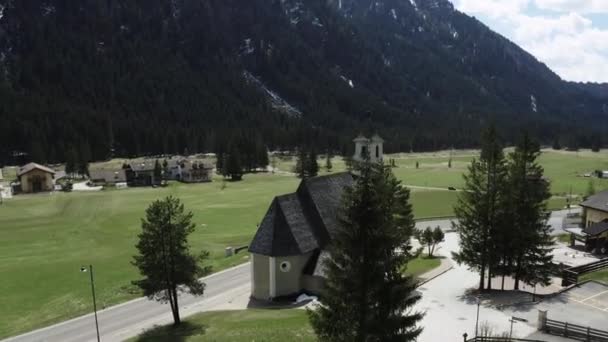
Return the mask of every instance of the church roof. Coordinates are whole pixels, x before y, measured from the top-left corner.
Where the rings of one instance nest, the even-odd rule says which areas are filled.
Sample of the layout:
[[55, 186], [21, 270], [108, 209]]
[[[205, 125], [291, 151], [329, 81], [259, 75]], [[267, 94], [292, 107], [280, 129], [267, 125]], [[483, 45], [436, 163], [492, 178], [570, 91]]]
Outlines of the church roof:
[[328, 244], [339, 225], [337, 214], [341, 204], [342, 195], [346, 186], [352, 185], [353, 179], [349, 173], [340, 173], [332, 175], [312, 178], [302, 181], [296, 192], [286, 195], [276, 197], [271, 204], [248, 250], [252, 253], [276, 257], [299, 255], [323, 248]]

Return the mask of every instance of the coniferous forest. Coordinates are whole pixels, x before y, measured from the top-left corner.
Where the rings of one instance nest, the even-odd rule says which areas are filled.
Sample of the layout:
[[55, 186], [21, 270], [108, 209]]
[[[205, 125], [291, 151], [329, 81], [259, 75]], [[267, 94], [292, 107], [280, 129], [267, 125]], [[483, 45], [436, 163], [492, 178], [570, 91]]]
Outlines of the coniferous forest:
[[0, 0], [0, 163], [12, 163], [20, 155], [39, 162], [64, 162], [73, 151], [82, 151], [97, 160], [120, 156], [207, 152], [228, 152], [232, 146], [264, 146], [270, 149], [288, 149], [316, 144], [316, 150], [348, 153], [350, 141], [359, 131], [378, 131], [387, 141], [386, 152], [478, 146], [479, 129], [493, 121], [510, 143], [524, 126], [543, 143], [572, 147], [602, 146], [599, 138], [607, 132], [608, 97], [605, 86], [567, 83], [532, 56], [476, 20], [455, 10], [449, 1], [369, 0], [205, 0], [32, 0], [28, 1]]

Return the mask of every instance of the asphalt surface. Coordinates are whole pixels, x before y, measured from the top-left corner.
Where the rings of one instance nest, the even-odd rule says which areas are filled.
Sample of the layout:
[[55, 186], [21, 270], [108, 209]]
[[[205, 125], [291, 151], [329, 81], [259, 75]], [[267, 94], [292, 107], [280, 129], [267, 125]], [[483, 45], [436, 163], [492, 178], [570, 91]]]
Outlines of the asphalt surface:
[[[120, 341], [134, 336], [151, 327], [171, 322], [171, 314], [169, 305], [151, 301], [145, 298], [141, 298], [99, 311], [98, 316], [101, 341]], [[250, 290], [250, 264], [246, 263], [231, 269], [203, 278], [207, 286], [203, 297], [195, 297], [185, 294], [180, 296], [179, 300], [182, 316], [210, 309], [219, 304], [230, 300], [231, 296]], [[96, 341], [95, 323], [93, 314], [87, 315], [5, 340], [5, 342], [36, 342], [40, 341], [51, 342], [75, 342]]]

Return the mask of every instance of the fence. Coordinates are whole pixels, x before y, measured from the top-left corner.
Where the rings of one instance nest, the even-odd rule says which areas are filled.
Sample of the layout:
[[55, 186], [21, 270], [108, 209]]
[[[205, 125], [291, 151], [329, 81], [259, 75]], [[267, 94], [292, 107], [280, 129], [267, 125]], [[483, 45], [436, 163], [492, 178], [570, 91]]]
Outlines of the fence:
[[608, 258], [597, 261], [579, 266], [569, 268], [562, 271], [562, 286], [568, 286], [572, 285], [577, 284], [580, 276], [585, 274], [590, 273], [601, 270], [608, 267]]
[[608, 332], [578, 325], [547, 319], [544, 326], [544, 331], [549, 334], [567, 337], [567, 338], [576, 339], [583, 341], [587, 341], [608, 342]]
[[478, 337], [471, 339], [465, 341], [467, 342], [543, 342], [545, 341], [536, 340], [522, 339], [503, 337]]

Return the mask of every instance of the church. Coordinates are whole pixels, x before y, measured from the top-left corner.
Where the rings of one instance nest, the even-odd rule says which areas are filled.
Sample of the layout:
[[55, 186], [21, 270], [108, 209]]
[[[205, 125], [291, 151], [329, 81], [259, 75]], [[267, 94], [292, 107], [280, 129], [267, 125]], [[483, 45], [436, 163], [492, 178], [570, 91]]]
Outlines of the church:
[[[327, 249], [335, 232], [339, 229], [338, 213], [342, 203], [342, 197], [345, 188], [353, 185], [353, 174], [344, 172], [302, 180], [297, 190], [293, 193], [275, 197], [261, 223], [250, 245], [252, 281], [251, 297], [260, 300], [272, 300], [292, 296], [304, 292], [311, 294], [321, 294], [324, 286], [324, 272], [323, 261], [330, 256]], [[372, 138], [360, 136], [355, 139], [355, 153], [353, 157], [354, 161], [362, 161], [367, 154], [372, 162], [383, 162], [383, 140], [375, 134]]]

